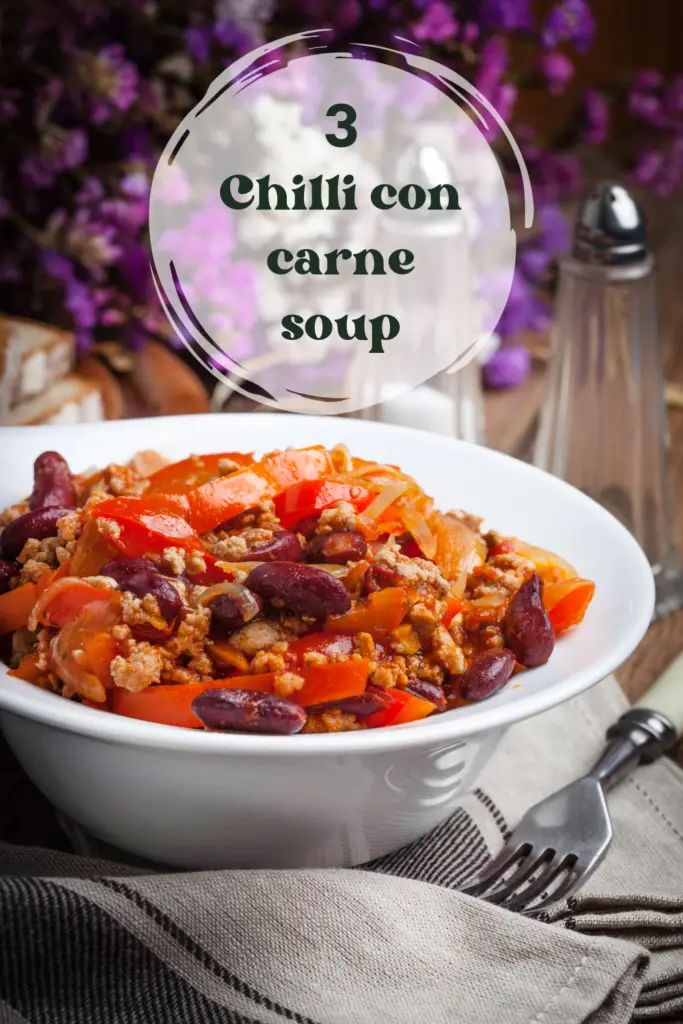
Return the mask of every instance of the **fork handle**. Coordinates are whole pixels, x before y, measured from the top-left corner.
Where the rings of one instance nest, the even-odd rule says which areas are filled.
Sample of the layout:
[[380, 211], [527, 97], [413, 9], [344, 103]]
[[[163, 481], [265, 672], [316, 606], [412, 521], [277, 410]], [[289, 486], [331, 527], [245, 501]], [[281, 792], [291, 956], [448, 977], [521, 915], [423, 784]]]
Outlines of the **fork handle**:
[[652, 762], [674, 747], [678, 738], [678, 733], [668, 718], [658, 712], [642, 707], [633, 707], [623, 715], [610, 728], [607, 733], [608, 744], [597, 763], [589, 774], [598, 780], [604, 789], [609, 788], [640, 764]]

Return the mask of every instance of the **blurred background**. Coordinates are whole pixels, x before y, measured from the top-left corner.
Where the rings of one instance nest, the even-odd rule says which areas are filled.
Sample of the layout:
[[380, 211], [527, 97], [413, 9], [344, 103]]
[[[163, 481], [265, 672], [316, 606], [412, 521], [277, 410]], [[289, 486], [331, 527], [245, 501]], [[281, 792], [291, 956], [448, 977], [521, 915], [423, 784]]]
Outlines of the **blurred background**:
[[[201, 0], [190, 5], [168, 0], [66, 0], [61, 4], [5, 0], [0, 17], [0, 122], [4, 130], [0, 164], [0, 367], [0, 422], [21, 424], [208, 410], [215, 382], [183, 349], [159, 307], [148, 265], [147, 206], [151, 178], [161, 147], [222, 68], [257, 44], [303, 28], [332, 26], [338, 43], [393, 42], [396, 35], [414, 40], [424, 52], [460, 71], [484, 93], [515, 131], [530, 170], [537, 212], [533, 231], [522, 233], [514, 288], [480, 373], [490, 394], [485, 403], [488, 443], [518, 451], [528, 442], [543, 388], [547, 336], [552, 316], [558, 261], [570, 251], [571, 216], [594, 179], [607, 175], [634, 187], [649, 216], [651, 243], [659, 258], [664, 340], [669, 380], [675, 386], [680, 318], [676, 282], [682, 210], [678, 198], [683, 167], [683, 6], [675, 0], [653, 0], [645, 7], [634, 0], [350, 0]], [[513, 190], [516, 186], [514, 162], [501, 140], [495, 139]], [[247, 408], [242, 396], [214, 396], [215, 407]], [[240, 326], [242, 355], [249, 357], [248, 317]], [[680, 390], [672, 385], [668, 398], [678, 406]]]

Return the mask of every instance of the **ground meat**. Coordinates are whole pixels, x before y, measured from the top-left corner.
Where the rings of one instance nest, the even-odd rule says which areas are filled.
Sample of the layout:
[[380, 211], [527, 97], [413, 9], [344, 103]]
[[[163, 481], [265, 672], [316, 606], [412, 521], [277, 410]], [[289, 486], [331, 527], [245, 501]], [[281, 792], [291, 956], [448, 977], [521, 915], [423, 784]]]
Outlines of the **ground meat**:
[[354, 715], [336, 709], [320, 714], [309, 715], [302, 733], [324, 733], [350, 731], [354, 731], [363, 727]]
[[310, 667], [326, 665], [330, 662], [330, 658], [323, 652], [319, 651], [306, 651], [303, 656], [303, 661], [304, 667]]
[[275, 511], [275, 503], [271, 500], [263, 500], [257, 507], [257, 515], [255, 521], [255, 526], [262, 529], [267, 529], [275, 531], [281, 528], [281, 522]]
[[46, 672], [50, 669], [51, 641], [50, 631], [46, 628], [38, 629], [36, 649], [37, 659], [37, 669], [42, 672]]
[[119, 641], [127, 641], [131, 636], [131, 631], [129, 626], [124, 623], [115, 625], [112, 629], [112, 636]]
[[199, 550], [192, 550], [186, 554], [185, 559], [187, 571], [192, 574], [205, 572], [207, 567], [203, 553]]
[[417, 602], [410, 609], [408, 617], [419, 639], [424, 643], [428, 643], [440, 622], [439, 618], [435, 611], [422, 602]]
[[229, 458], [226, 457], [219, 460], [218, 465], [219, 474], [223, 476], [231, 474], [240, 469], [240, 464]]
[[246, 543], [249, 549], [268, 542], [272, 540], [273, 536], [273, 530], [260, 527], [247, 528], [242, 532], [241, 537]]
[[288, 699], [299, 690], [303, 687], [305, 681], [303, 677], [293, 672], [287, 671], [281, 671], [276, 674], [273, 686], [275, 694], [284, 699]]
[[281, 622], [282, 627], [286, 632], [296, 637], [307, 634], [310, 629], [309, 623], [298, 617], [288, 615], [284, 615]]
[[81, 510], [77, 510], [68, 513], [59, 520], [57, 526], [59, 539], [65, 547], [69, 543], [77, 541], [82, 531], [84, 518]]
[[162, 555], [164, 563], [174, 575], [179, 576], [185, 572], [186, 566], [184, 550], [177, 547], [171, 547], [164, 548]]
[[121, 532], [121, 528], [120, 524], [113, 520], [102, 517], [96, 520], [99, 533], [108, 540], [115, 541], [119, 538]]
[[32, 559], [28, 559], [23, 566], [19, 579], [18, 585], [22, 585], [25, 583], [36, 583], [42, 577], [51, 573], [52, 569], [49, 564]]
[[199, 657], [203, 653], [204, 642], [207, 635], [211, 620], [210, 609], [201, 607], [186, 612], [179, 626], [176, 634], [165, 646], [164, 651], [172, 658], [182, 655], [188, 655], [190, 659]]
[[359, 632], [353, 639], [353, 643], [354, 647], [360, 656], [370, 661], [376, 660], [376, 649], [373, 637], [368, 632]]
[[131, 466], [120, 466], [116, 464], [111, 464], [105, 469], [102, 479], [102, 487], [114, 496], [139, 495], [149, 487], [149, 481]]
[[431, 641], [431, 652], [434, 658], [451, 674], [459, 674], [465, 671], [467, 667], [467, 662], [463, 650], [457, 645], [448, 631], [444, 626], [439, 625], [432, 636]]
[[189, 660], [188, 668], [196, 673], [204, 679], [211, 678], [214, 666], [210, 657], [205, 650]]
[[446, 674], [444, 668], [440, 665], [433, 662], [427, 657], [417, 656], [408, 656], [406, 659], [406, 671], [410, 678], [415, 677], [439, 685], [443, 684]]
[[266, 651], [284, 639], [284, 634], [278, 625], [273, 622], [258, 621], [260, 622], [249, 622], [230, 637], [230, 643], [239, 650], [248, 655], [258, 654], [259, 651]]
[[115, 686], [134, 692], [137, 692], [160, 680], [163, 661], [160, 649], [147, 642], [132, 644], [132, 650], [126, 656], [118, 655], [111, 661], [111, 673]]
[[99, 589], [111, 591], [118, 589], [118, 582], [109, 576], [95, 575], [97, 576], [82, 577], [89, 585]]
[[30, 561], [44, 563], [50, 567], [56, 567], [58, 562], [56, 551], [60, 544], [58, 537], [51, 537], [40, 540], [32, 538], [27, 541], [17, 559], [21, 565]]
[[435, 564], [427, 560], [418, 558], [412, 558], [402, 555], [393, 538], [375, 552], [375, 562], [387, 568], [407, 582], [418, 588], [439, 596], [443, 596], [450, 592], [450, 584], [441, 574]]
[[399, 657], [392, 661], [378, 666], [369, 678], [370, 683], [383, 689], [397, 688], [405, 688], [408, 682], [408, 676], [406, 672], [404, 659]]
[[212, 555], [219, 559], [224, 559], [228, 561], [246, 561], [248, 557], [248, 548], [246, 540], [240, 535], [228, 535], [221, 539], [214, 539], [212, 540], [210, 536], [206, 538], [208, 548]]
[[249, 671], [253, 674], [271, 673], [270, 672], [280, 673], [285, 671], [286, 665], [285, 660], [282, 654], [271, 651], [260, 650], [254, 656], [249, 667]]
[[164, 629], [167, 625], [166, 621], [161, 614], [157, 600], [152, 594], [147, 594], [142, 598], [135, 596], [130, 592], [124, 591], [122, 595], [121, 609], [124, 623], [131, 626], [140, 625], [149, 623], [159, 629]]
[[13, 667], [15, 667], [24, 656], [32, 652], [36, 646], [37, 640], [36, 634], [25, 627], [16, 630], [12, 637], [12, 655]]
[[333, 508], [327, 509], [322, 512], [319, 518], [316, 528], [316, 534], [322, 534], [341, 531], [357, 531], [358, 527], [358, 520], [356, 512], [354, 508], [351, 504], [344, 501], [338, 501]]

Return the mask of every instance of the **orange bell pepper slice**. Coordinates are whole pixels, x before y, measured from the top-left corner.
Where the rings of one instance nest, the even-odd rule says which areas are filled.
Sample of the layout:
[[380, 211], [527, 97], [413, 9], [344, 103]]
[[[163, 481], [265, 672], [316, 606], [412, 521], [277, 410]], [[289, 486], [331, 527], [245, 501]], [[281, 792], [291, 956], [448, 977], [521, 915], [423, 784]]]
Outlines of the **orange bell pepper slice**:
[[441, 621], [445, 628], [449, 626], [455, 616], [462, 610], [464, 603], [462, 599], [454, 596], [453, 594], [448, 594], [446, 598], [447, 606]]
[[260, 501], [273, 498], [289, 485], [303, 479], [315, 479], [333, 472], [329, 452], [319, 447], [267, 454], [260, 462], [229, 475], [209, 482], [189, 492], [189, 521], [198, 533], [203, 533], [238, 514], [256, 506]]
[[0, 635], [9, 633], [27, 625], [32, 611], [38, 598], [38, 589], [36, 583], [28, 582], [0, 596]]
[[368, 594], [367, 602], [358, 603], [347, 612], [340, 615], [331, 615], [326, 618], [323, 628], [325, 632], [348, 633], [368, 632], [372, 635], [390, 633], [402, 623], [407, 609], [407, 595], [402, 587], [390, 587]]
[[33, 683], [37, 682], [43, 674], [38, 668], [38, 655], [35, 653], [29, 653], [23, 657], [16, 669], [9, 670], [8, 675]]
[[246, 657], [243, 653], [226, 641], [215, 641], [208, 647], [208, 651], [213, 660], [221, 667], [235, 669], [239, 672], [243, 673], [247, 673], [249, 668], [249, 663]]
[[254, 463], [253, 453], [228, 452], [203, 455], [192, 455], [185, 459], [173, 463], [158, 470], [149, 476], [149, 486], [145, 493], [147, 495], [162, 493], [168, 494], [177, 493], [183, 494], [190, 490], [200, 486], [221, 475], [220, 462], [225, 459], [229, 459], [243, 468]]
[[595, 593], [595, 584], [591, 581], [579, 578], [546, 583], [543, 589], [543, 601], [556, 635], [577, 624], [582, 621]]
[[291, 529], [302, 519], [319, 513], [326, 509], [331, 508], [340, 500], [352, 505], [358, 511], [362, 511], [370, 505], [375, 495], [373, 491], [361, 485], [332, 480], [321, 479], [303, 481], [291, 485], [275, 498], [276, 513], [285, 529]]
[[38, 598], [32, 615], [38, 623], [48, 627], [61, 628], [69, 623], [79, 615], [87, 605], [99, 603], [106, 604], [111, 603], [114, 596], [113, 592], [95, 587], [76, 577], [69, 577], [56, 580]]
[[111, 662], [118, 653], [119, 645], [112, 635], [106, 632], [100, 632], [87, 637], [84, 642], [83, 647], [89, 669], [106, 687], [112, 686], [113, 682], [111, 674]]
[[181, 495], [152, 495], [148, 497], [128, 497], [107, 499], [94, 507], [93, 516], [98, 519], [102, 518], [111, 519], [120, 526], [119, 537], [111, 536], [111, 542], [127, 555], [137, 557], [152, 553], [161, 553], [165, 547], [176, 546], [190, 550], [202, 548], [199, 538], [180, 510], [187, 514], [187, 499]]
[[[115, 713], [147, 721], [190, 728], [199, 728], [201, 724], [192, 712], [191, 705], [196, 696], [210, 689], [242, 689], [273, 694], [275, 677], [273, 672], [232, 677], [200, 683], [152, 685], [137, 693], [116, 689], [111, 693], [112, 709]], [[289, 698], [302, 706], [331, 702], [360, 694], [365, 690], [369, 668], [368, 662], [362, 658], [349, 661], [311, 667], [300, 671], [305, 680], [304, 686]]]
[[367, 728], [375, 728], [403, 724], [428, 717], [436, 708], [435, 704], [407, 691], [393, 688], [386, 692], [392, 697], [392, 703], [362, 720]]

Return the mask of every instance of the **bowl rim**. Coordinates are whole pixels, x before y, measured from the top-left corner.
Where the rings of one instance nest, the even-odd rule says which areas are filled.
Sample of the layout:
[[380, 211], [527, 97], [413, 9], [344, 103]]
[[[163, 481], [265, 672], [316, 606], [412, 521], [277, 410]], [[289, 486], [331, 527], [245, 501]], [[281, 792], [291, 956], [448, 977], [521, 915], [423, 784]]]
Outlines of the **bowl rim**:
[[[5, 666], [0, 665], [0, 718], [9, 714], [110, 744], [174, 751], [185, 751], [209, 756], [288, 757], [363, 755], [450, 744], [484, 732], [503, 729], [515, 723], [530, 718], [575, 697], [610, 674], [632, 653], [650, 624], [655, 598], [654, 578], [646, 556], [628, 530], [594, 500], [557, 477], [499, 451], [409, 427], [363, 421], [363, 429], [448, 441], [448, 446], [477, 450], [491, 465], [515, 462], [528, 471], [551, 478], [553, 487], [572, 492], [574, 499], [591, 506], [591, 515], [603, 518], [632, 552], [631, 570], [640, 577], [635, 582], [639, 602], [616, 642], [606, 646], [601, 656], [563, 680], [559, 680], [536, 692], [521, 692], [512, 703], [497, 705], [494, 698], [421, 721], [388, 728], [348, 732], [286, 736], [198, 731], [126, 718], [67, 701], [6, 674]], [[244, 413], [212, 413], [199, 415], [142, 418], [132, 421], [142, 432], [148, 423], [159, 429], [168, 424], [177, 427], [185, 420], [196, 426], [215, 421], [218, 416], [225, 426], [229, 417], [244, 418]], [[33, 426], [0, 428], [0, 443], [21, 436], [44, 434], [47, 439], [54, 435], [54, 428]], [[301, 419], [293, 414], [249, 413], [276, 428], [285, 419]], [[329, 422], [329, 417], [306, 416], [313, 437], [317, 423]], [[119, 421], [88, 425], [100, 432], [115, 429]], [[82, 425], [60, 425], [59, 431], [69, 433], [82, 429]]]

